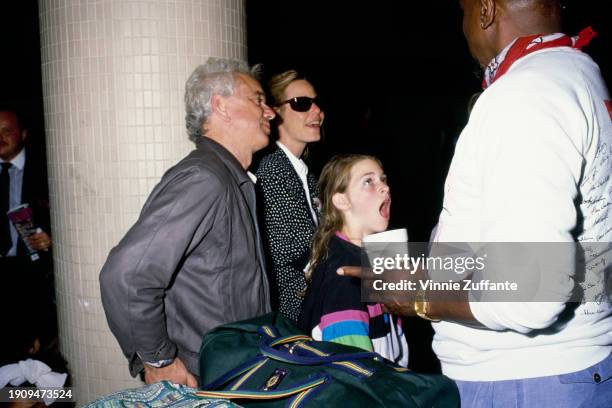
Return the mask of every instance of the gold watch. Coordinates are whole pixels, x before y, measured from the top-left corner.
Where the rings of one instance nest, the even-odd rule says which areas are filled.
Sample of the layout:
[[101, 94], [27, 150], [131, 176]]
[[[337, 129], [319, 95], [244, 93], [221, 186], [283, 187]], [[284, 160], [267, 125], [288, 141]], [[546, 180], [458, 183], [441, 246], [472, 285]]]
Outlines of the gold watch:
[[430, 321], [439, 323], [440, 319], [436, 319], [432, 318], [427, 314], [429, 307], [429, 302], [427, 298], [427, 292], [421, 289], [419, 289], [416, 295], [414, 305], [414, 310], [417, 316]]

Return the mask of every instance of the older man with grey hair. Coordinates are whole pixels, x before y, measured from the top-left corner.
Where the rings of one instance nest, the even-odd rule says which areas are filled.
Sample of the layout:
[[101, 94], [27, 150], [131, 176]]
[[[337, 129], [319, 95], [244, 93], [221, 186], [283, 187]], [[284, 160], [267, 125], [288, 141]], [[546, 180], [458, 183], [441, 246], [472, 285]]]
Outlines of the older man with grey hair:
[[166, 172], [147, 200], [137, 221], [110, 254], [100, 274], [102, 301], [109, 324], [129, 362], [131, 375], [135, 376], [144, 369], [144, 379], [148, 383], [166, 380], [191, 386], [197, 386], [198, 353], [203, 334], [220, 324], [249, 318], [269, 311], [269, 290], [264, 268], [262, 248], [256, 220], [254, 176], [246, 171], [254, 153], [267, 145], [270, 128], [269, 122], [275, 115], [266, 102], [261, 86], [247, 66], [236, 62], [211, 58], [206, 64], [198, 67], [187, 80], [185, 93], [186, 123], [190, 139], [196, 143], [196, 149]]

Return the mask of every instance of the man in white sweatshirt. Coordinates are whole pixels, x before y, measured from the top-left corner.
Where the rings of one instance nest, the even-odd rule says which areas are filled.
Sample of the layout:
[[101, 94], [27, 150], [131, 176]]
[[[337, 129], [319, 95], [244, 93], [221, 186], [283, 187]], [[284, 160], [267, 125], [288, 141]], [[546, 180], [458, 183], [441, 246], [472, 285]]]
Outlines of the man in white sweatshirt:
[[[484, 91], [474, 106], [468, 123], [460, 136], [446, 182], [443, 207], [433, 242], [558, 242], [562, 249], [574, 248], [571, 242], [612, 242], [612, 218], [607, 217], [612, 205], [612, 129], [610, 97], [597, 66], [589, 56], [579, 51], [595, 34], [587, 29], [574, 39], [560, 33], [560, 6], [557, 0], [459, 0], [464, 13], [463, 28], [471, 53], [485, 70]], [[464, 407], [573, 407], [577, 406], [612, 407], [612, 309], [605, 283], [610, 274], [609, 255], [606, 268], [576, 268], [573, 250], [559, 254], [557, 275], [544, 283], [542, 290], [550, 294], [540, 302], [477, 302], [469, 291], [458, 291], [456, 302], [429, 302], [434, 293], [418, 293], [416, 301], [388, 306], [391, 311], [420, 316], [433, 321], [435, 332], [433, 347], [442, 364], [443, 372], [457, 382]], [[589, 296], [580, 303], [568, 302], [580, 280], [577, 275], [586, 270], [585, 280], [598, 285], [588, 287]], [[356, 273], [345, 268], [344, 274]]]

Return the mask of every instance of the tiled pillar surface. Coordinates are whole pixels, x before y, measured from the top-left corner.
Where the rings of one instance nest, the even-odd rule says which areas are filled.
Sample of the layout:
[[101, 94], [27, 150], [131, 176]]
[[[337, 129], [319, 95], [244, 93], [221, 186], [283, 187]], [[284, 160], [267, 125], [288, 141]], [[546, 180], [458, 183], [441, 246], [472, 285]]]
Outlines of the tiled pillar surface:
[[239, 0], [39, 0], [43, 84], [52, 224], [54, 236], [54, 261], [59, 319], [61, 350], [69, 364], [78, 406], [116, 390], [142, 384], [128, 375], [127, 363], [109, 329], [101, 306], [98, 275], [109, 251], [135, 221], [148, 194], [166, 169], [194, 147], [187, 137], [184, 125], [183, 93], [185, 80], [191, 71], [211, 55], [246, 60], [245, 4]]

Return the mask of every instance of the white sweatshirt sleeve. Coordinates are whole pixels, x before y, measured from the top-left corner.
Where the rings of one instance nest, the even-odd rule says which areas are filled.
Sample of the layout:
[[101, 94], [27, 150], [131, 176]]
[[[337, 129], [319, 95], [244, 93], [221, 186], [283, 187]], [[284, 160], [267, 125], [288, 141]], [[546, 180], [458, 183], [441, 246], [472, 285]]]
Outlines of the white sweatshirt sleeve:
[[[575, 255], [572, 250], [565, 251], [554, 260], [553, 265], [545, 265], [552, 261], [537, 253], [533, 242], [573, 242], [571, 231], [576, 227], [577, 215], [575, 204], [583, 163], [583, 156], [584, 114], [577, 99], [546, 79], [527, 72], [521, 72], [521, 78], [514, 74], [512, 82], [503, 83], [503, 78], [481, 98], [475, 108], [480, 110], [470, 130], [479, 136], [480, 145], [476, 147], [481, 168], [482, 214], [481, 242], [520, 242], [525, 244], [525, 250], [533, 252], [525, 259], [506, 259], [507, 270], [501, 272], [513, 276], [538, 271], [539, 279], [532, 279], [530, 283], [538, 286], [534, 300], [547, 300], [544, 302], [471, 302], [471, 309], [477, 320], [492, 330], [509, 329], [523, 333], [551, 326], [564, 309], [574, 287]], [[505, 254], [497, 252], [502, 260]]]

